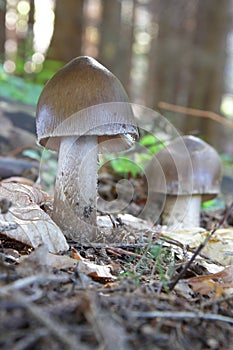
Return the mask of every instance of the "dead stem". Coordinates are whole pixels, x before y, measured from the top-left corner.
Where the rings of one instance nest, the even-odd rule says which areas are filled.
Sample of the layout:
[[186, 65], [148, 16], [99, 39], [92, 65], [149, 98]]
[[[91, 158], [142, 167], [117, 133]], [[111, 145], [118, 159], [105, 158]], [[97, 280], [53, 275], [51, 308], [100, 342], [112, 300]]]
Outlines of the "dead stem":
[[168, 103], [166, 102], [161, 102], [163, 101], [159, 102], [158, 107], [164, 110], [171, 111], [182, 114], [187, 115], [195, 116], [196, 117], [207, 118], [215, 121], [228, 127], [233, 128], [233, 123], [232, 121], [221, 116], [213, 112], [197, 109], [182, 106]]
[[228, 323], [233, 324], [233, 318], [228, 317], [217, 314], [206, 313], [198, 312], [199, 313], [191, 312], [184, 312], [164, 311], [151, 311], [147, 312], [131, 312], [127, 314], [128, 317], [133, 318], [150, 318], [150, 319], [154, 318], [158, 318], [179, 319], [193, 319], [210, 320], [219, 321]]
[[39, 283], [55, 282], [60, 283], [66, 283], [71, 280], [70, 279], [69, 277], [61, 277], [54, 275], [48, 275], [43, 274], [39, 275], [33, 276], [23, 278], [5, 286], [2, 286], [0, 290], [0, 297], [5, 296], [9, 293], [26, 287], [32, 284]]
[[202, 302], [202, 307], [208, 307], [213, 305], [222, 303], [232, 301], [233, 299], [233, 295], [226, 295], [228, 296], [224, 296], [224, 297], [212, 300], [209, 300], [203, 303]]

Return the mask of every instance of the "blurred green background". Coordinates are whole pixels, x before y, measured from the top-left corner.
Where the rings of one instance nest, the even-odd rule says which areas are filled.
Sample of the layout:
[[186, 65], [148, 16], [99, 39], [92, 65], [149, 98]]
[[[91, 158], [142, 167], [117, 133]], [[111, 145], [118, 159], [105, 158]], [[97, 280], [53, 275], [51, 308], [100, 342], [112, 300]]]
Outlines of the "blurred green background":
[[[47, 80], [65, 63], [78, 55], [91, 55], [113, 72], [122, 82], [132, 102], [148, 107], [159, 112], [176, 127], [181, 134], [192, 134], [202, 138], [216, 148], [221, 155], [228, 174], [232, 175], [233, 139], [233, 0], [79, 0], [0, 0], [0, 99], [15, 100], [22, 104], [32, 105], [34, 110], [40, 93]], [[124, 158], [119, 164], [119, 168], [126, 167]], [[152, 120], [151, 131], [156, 131], [156, 125]], [[150, 142], [144, 138], [141, 144]]]
[[[233, 127], [227, 127], [223, 124], [202, 116], [198, 117], [184, 111], [176, 112], [172, 105], [187, 107], [217, 113], [233, 121], [233, 0], [227, 0], [72, 0], [0, 0], [0, 96], [9, 98], [32, 104], [36, 104], [40, 92], [44, 83], [66, 62], [79, 55], [89, 55], [96, 58], [119, 78], [128, 92], [131, 101], [159, 111], [167, 118], [184, 134], [191, 133], [202, 137], [223, 153], [233, 154]], [[170, 104], [168, 109], [164, 102]]]

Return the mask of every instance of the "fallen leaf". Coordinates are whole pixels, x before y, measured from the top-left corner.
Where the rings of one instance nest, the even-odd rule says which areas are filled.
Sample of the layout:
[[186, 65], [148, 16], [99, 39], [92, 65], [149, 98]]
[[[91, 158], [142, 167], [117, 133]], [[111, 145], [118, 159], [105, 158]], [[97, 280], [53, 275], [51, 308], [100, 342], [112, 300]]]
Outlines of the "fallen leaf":
[[[0, 214], [0, 222], [2, 226], [1, 232], [11, 238], [26, 244], [35, 248], [42, 244], [45, 244], [50, 252], [56, 253], [60, 251], [68, 250], [69, 247], [63, 234], [59, 227], [55, 224], [48, 214], [47, 214], [38, 206], [46, 201], [49, 197], [46, 193], [36, 188], [20, 184], [12, 183], [0, 183], [0, 198], [8, 198], [13, 204], [6, 214]], [[11, 229], [7, 228], [8, 225]]]
[[27, 178], [18, 176], [14, 176], [1, 180], [1, 183], [16, 183], [25, 185], [33, 187], [35, 185], [34, 181], [31, 180]]
[[56, 269], [57, 270], [75, 268], [77, 261], [73, 259], [67, 255], [59, 255], [49, 252], [47, 247], [44, 245], [42, 245], [37, 248], [29, 255], [24, 255], [19, 258], [19, 264], [17, 268], [20, 273], [24, 275], [30, 275], [37, 270], [42, 272]]
[[62, 269], [75, 268], [77, 264], [77, 260], [74, 259], [66, 255], [58, 255], [52, 254], [49, 252], [47, 252], [44, 257], [42, 261], [42, 263], [54, 269]]
[[0, 232], [14, 230], [18, 227], [18, 224], [15, 222], [8, 222], [0, 220]]
[[76, 270], [79, 272], [95, 279], [107, 281], [112, 281], [116, 279], [116, 277], [111, 274], [110, 271], [110, 267], [106, 265], [99, 265], [91, 262], [87, 260], [77, 260], [72, 258], [68, 256], [55, 255], [48, 252], [47, 253], [43, 259], [44, 263], [51, 267], [59, 269], [62, 268], [72, 268], [76, 267]]
[[46, 202], [52, 198], [45, 192], [41, 190], [37, 187], [34, 187], [23, 184], [11, 182], [7, 182], [1, 181], [0, 184], [0, 197], [2, 198], [6, 198], [11, 201], [14, 205], [15, 206], [20, 206], [30, 204], [36, 204], [40, 205]]
[[187, 283], [192, 287], [193, 291], [199, 293], [203, 295], [207, 295], [212, 292], [215, 292], [216, 296], [216, 297], [220, 297], [224, 294], [232, 294], [233, 292], [233, 266], [228, 266], [220, 272], [203, 276], [199, 276], [186, 280]]
[[173, 239], [182, 243], [189, 246], [190, 248], [194, 248], [200, 245], [206, 237], [207, 233], [207, 232], [204, 228], [198, 227], [192, 227], [194, 228], [182, 229], [174, 230], [170, 231], [166, 229], [161, 231], [161, 236], [162, 236]]
[[108, 282], [113, 281], [117, 278], [110, 273], [110, 266], [104, 265], [98, 265], [87, 260], [79, 261], [70, 257], [66, 255], [58, 255], [50, 253], [44, 245], [37, 248], [34, 252], [29, 255], [31, 256], [21, 257], [20, 260], [21, 264], [27, 264], [28, 261], [31, 268], [32, 263], [36, 266], [46, 266], [52, 269], [60, 269], [75, 268], [79, 273], [87, 275], [92, 278], [105, 281], [107, 280]]
[[71, 248], [73, 259], [77, 260], [82, 261], [83, 259], [77, 250], [73, 247], [71, 247]]
[[56, 253], [60, 251], [68, 250], [69, 246], [66, 241], [65, 237], [60, 229], [54, 222], [49, 215], [44, 212], [39, 206], [35, 204], [31, 204], [26, 207], [22, 208], [16, 208], [12, 207], [6, 214], [2, 215], [0, 213], [0, 220], [5, 223], [12, 222], [18, 226], [14, 230], [4, 231], [1, 232], [11, 238], [26, 244], [35, 248], [42, 244], [45, 244], [50, 252]]
[[[226, 229], [218, 229], [211, 238], [203, 249], [202, 253], [217, 261], [226, 266], [233, 263], [233, 228], [228, 228]], [[191, 229], [186, 229], [170, 231], [164, 230], [161, 232], [161, 236], [176, 240], [183, 244], [183, 245], [187, 245], [191, 248], [197, 248], [205, 239], [209, 234], [209, 232], [202, 228], [189, 228]]]
[[111, 274], [110, 271], [110, 267], [106, 265], [98, 265], [88, 261], [78, 261], [77, 264], [77, 271], [79, 271], [79, 272], [87, 275], [95, 279], [107, 281], [112, 281], [116, 279], [116, 277]]
[[222, 229], [218, 229], [213, 236], [209, 242], [203, 250], [204, 253], [225, 265], [229, 265], [233, 264], [233, 228], [226, 228]]

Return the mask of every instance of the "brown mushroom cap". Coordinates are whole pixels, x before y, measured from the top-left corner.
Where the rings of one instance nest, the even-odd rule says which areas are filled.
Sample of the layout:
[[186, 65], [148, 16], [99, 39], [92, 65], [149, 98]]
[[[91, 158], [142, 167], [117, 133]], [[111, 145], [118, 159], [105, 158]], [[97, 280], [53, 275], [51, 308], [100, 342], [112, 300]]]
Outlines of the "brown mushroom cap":
[[[138, 134], [133, 115], [126, 92], [118, 79], [109, 71], [94, 59], [87, 56], [82, 56], [74, 59], [57, 72], [46, 84], [40, 96], [37, 106], [36, 116], [38, 141], [43, 146], [47, 145], [48, 148], [59, 151], [60, 137], [66, 136], [99, 135], [99, 141], [104, 141], [108, 135], [114, 135], [118, 138], [115, 143], [118, 147], [116, 151], [130, 147], [134, 139], [137, 138]], [[127, 138], [126, 144], [122, 139]]]
[[[184, 136], [176, 139], [167, 146], [159, 151], [155, 156], [156, 160], [160, 163], [163, 172], [166, 179], [166, 195], [192, 195], [194, 194], [201, 195], [203, 201], [214, 198], [220, 192], [221, 172], [221, 161], [219, 156], [215, 149], [199, 138], [192, 136]], [[155, 174], [153, 185], [153, 190], [159, 193], [163, 193], [164, 186], [163, 181], [164, 177], [160, 182], [160, 176]]]

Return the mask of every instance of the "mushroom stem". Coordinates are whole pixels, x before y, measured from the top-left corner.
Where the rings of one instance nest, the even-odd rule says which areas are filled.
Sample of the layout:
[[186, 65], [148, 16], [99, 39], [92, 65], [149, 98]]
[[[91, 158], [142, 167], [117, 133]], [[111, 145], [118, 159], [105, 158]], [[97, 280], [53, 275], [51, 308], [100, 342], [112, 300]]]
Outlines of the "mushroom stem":
[[97, 161], [98, 141], [97, 136], [77, 136], [75, 137], [63, 137], [60, 144], [57, 175], [56, 180], [54, 198], [53, 219], [62, 230], [67, 237], [79, 242], [92, 241], [96, 239], [97, 232], [96, 217], [96, 204], [97, 182]]
[[181, 195], [177, 196], [167, 196], [166, 202], [162, 216], [162, 221], [163, 225], [166, 225], [175, 229], [185, 228], [192, 227], [196, 227], [200, 226], [200, 219], [201, 195], [194, 195], [190, 196], [186, 195]]

